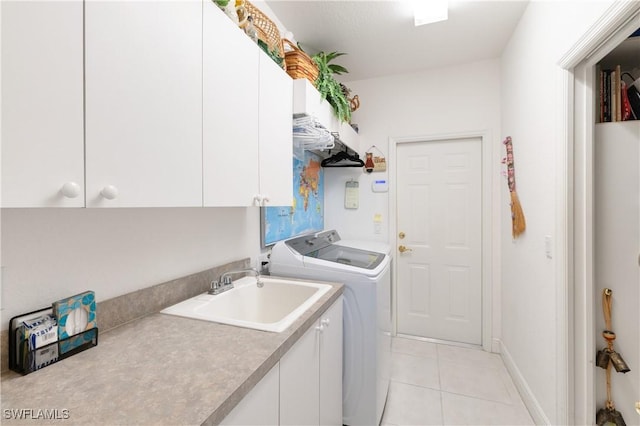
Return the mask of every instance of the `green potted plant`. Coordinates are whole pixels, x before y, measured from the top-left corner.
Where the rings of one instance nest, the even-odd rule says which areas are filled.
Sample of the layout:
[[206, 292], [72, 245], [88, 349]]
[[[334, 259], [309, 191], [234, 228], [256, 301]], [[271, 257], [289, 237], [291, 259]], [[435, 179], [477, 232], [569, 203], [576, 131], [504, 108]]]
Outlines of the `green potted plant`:
[[334, 59], [345, 54], [340, 52], [332, 52], [328, 53], [320, 52], [312, 57], [312, 58], [317, 65], [319, 70], [318, 77], [315, 84], [322, 98], [327, 100], [332, 107], [340, 121], [349, 123], [351, 119], [351, 109], [350, 102], [345, 94], [341, 85], [334, 77], [334, 74], [339, 75], [349, 72], [347, 69], [340, 65], [331, 63]]

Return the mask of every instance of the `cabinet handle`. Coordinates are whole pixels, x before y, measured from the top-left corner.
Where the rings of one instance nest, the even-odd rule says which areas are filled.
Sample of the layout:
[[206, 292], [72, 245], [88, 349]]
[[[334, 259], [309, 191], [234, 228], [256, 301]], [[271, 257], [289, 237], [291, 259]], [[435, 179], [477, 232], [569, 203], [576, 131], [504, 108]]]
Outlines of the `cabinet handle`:
[[324, 319], [322, 319], [321, 322], [321, 326], [323, 326], [327, 328], [329, 327], [330, 323], [330, 319], [328, 318]]
[[102, 189], [100, 193], [105, 199], [112, 200], [116, 198], [118, 196], [119, 192], [117, 188], [115, 186], [111, 185], [107, 185]]
[[64, 197], [69, 198], [75, 198], [80, 194], [81, 190], [80, 186], [77, 183], [73, 182], [67, 182], [61, 187], [60, 191]]
[[268, 195], [267, 195], [258, 194], [253, 197], [254, 202], [253, 204], [257, 206], [263, 206], [270, 201]]

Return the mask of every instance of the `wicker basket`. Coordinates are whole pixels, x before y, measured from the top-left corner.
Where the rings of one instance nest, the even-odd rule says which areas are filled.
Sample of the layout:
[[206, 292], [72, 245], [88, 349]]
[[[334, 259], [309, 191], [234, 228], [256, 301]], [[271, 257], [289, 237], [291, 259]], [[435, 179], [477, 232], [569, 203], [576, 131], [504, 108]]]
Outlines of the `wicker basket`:
[[319, 71], [317, 65], [310, 56], [300, 49], [290, 41], [286, 39], [283, 39], [284, 44], [288, 45], [292, 50], [285, 53], [286, 72], [294, 79], [300, 79], [305, 78], [315, 86]]
[[244, 3], [245, 8], [248, 15], [252, 16], [253, 22], [258, 34], [259, 39], [266, 43], [270, 51], [276, 51], [280, 57], [284, 58], [284, 49], [282, 39], [281, 39], [279, 30], [275, 23], [270, 19], [261, 11], [249, 1], [245, 0]]

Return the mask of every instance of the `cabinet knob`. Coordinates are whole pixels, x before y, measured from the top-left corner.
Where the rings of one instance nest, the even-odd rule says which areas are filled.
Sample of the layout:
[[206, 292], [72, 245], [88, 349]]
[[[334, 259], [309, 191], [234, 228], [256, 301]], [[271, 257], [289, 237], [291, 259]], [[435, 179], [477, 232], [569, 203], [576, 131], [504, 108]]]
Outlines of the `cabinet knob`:
[[105, 199], [112, 200], [116, 198], [118, 196], [119, 192], [117, 188], [115, 186], [111, 185], [107, 185], [102, 189], [100, 193]]
[[270, 200], [268, 195], [264, 195], [263, 194], [262, 199], [261, 205], [265, 205], [265, 204], [269, 203]]
[[79, 185], [77, 183], [73, 182], [67, 182], [61, 187], [60, 191], [64, 197], [69, 198], [76, 198], [79, 194], [80, 196], [81, 189]]
[[329, 327], [330, 323], [330, 319], [328, 318], [324, 319], [322, 319], [321, 322], [321, 326], [323, 326], [327, 328]]
[[256, 206], [260, 206], [262, 203], [262, 199], [264, 198], [260, 195], [258, 194], [254, 196], [253, 200], [253, 204]]
[[321, 332], [323, 332], [324, 328], [324, 327], [321, 323], [321, 325], [315, 327], [316, 331]]

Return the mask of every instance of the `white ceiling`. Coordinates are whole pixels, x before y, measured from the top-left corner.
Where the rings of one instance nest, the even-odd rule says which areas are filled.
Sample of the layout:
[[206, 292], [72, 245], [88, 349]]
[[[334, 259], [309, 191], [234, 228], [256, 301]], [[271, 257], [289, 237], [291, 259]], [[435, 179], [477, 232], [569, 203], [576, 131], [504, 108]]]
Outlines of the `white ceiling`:
[[499, 57], [528, 3], [523, 0], [499, 1], [476, 0], [458, 1], [450, 0], [448, 21], [415, 27], [410, 2], [397, 0], [358, 1], [340, 0], [267, 0], [266, 2], [284, 26], [291, 31], [308, 53], [339, 51], [349, 53], [334, 61], [346, 67], [351, 73], [339, 79], [343, 81], [351, 81], [476, 61]]

